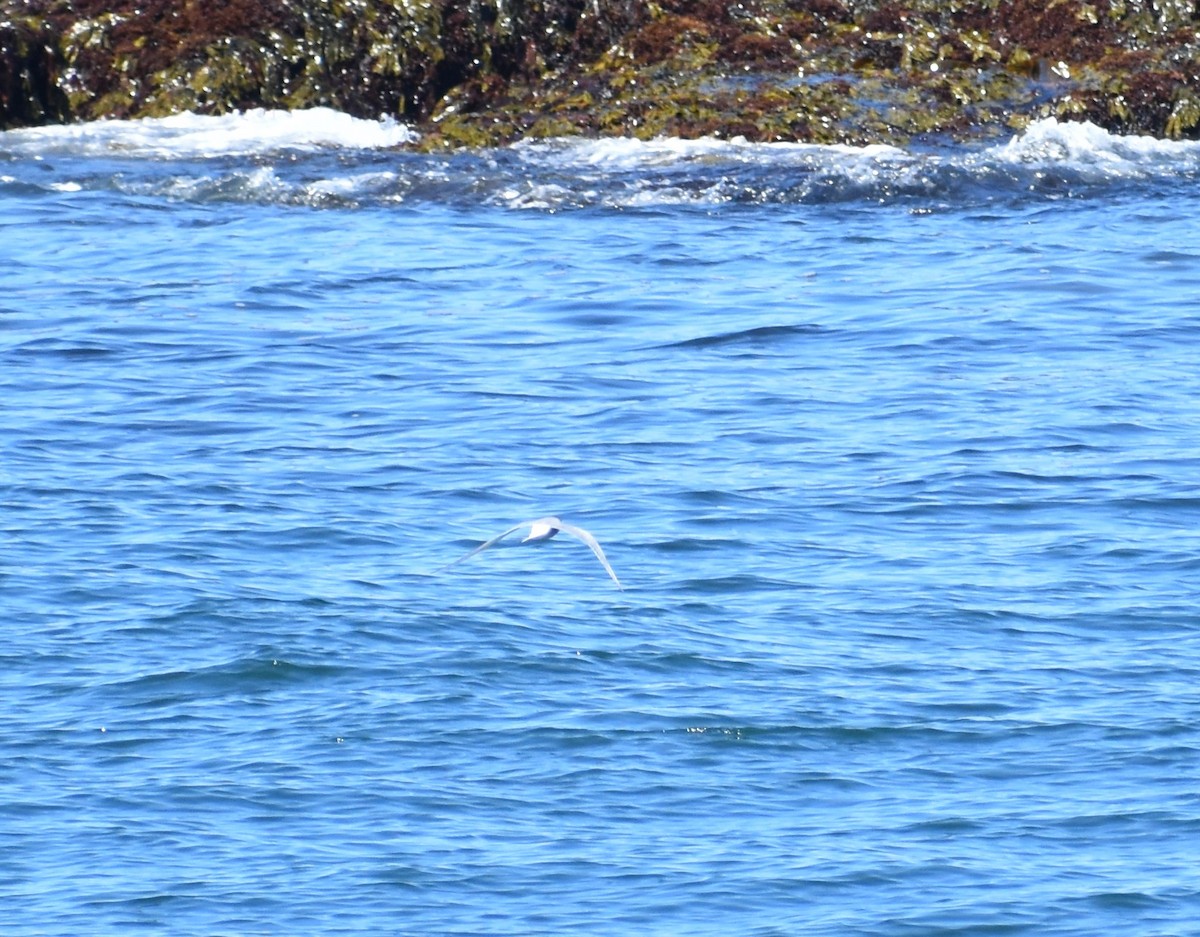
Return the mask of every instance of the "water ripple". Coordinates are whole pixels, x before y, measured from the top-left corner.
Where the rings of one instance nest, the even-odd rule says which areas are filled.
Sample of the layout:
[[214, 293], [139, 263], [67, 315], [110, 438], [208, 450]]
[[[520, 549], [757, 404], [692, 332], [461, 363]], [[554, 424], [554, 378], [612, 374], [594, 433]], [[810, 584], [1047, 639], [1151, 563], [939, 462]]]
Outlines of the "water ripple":
[[[6, 291], [0, 306], [0, 589], [5, 597], [3, 817], [12, 933], [370, 932], [396, 926], [418, 933], [1018, 933], [1062, 935], [1187, 933], [1200, 905], [1192, 880], [1200, 575], [1197, 478], [1192, 148], [1091, 140], [1129, 175], [1127, 186], [1088, 168], [1070, 131], [1038, 126], [1024, 143], [973, 154], [774, 149], [714, 141], [532, 144], [512, 151], [447, 155], [311, 149], [287, 159], [57, 152], [36, 161], [7, 137], [3, 208]], [[562, 539], [501, 549], [435, 573], [497, 529], [552, 512], [593, 530], [628, 590], [618, 594], [586, 548]]]

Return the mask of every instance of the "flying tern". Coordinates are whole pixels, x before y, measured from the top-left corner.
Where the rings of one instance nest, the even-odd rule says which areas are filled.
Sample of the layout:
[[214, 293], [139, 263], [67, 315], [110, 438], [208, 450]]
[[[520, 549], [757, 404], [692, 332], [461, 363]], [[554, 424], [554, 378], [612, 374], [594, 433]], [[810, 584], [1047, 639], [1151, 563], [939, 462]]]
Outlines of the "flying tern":
[[619, 589], [623, 588], [598, 542], [587, 530], [565, 522], [554, 516], [548, 516], [517, 524], [483, 543], [463, 556], [442, 568], [443, 570], [462, 562], [489, 548], [518, 530], [528, 527], [530, 532], [521, 542], [534, 542], [550, 539], [561, 531], [581, 541], [590, 548]]

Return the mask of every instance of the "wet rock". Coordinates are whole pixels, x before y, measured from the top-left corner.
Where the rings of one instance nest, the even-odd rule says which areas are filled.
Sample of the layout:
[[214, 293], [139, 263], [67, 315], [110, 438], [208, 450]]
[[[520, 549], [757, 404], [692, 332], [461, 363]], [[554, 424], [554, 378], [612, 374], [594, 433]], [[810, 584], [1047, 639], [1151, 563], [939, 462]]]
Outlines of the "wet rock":
[[[212, 114], [250, 107], [332, 106], [358, 116], [393, 115], [416, 121], [425, 119], [451, 89], [479, 105], [513, 79], [531, 78], [598, 50], [624, 31], [635, 3], [595, 3], [588, 0], [470, 0], [224, 0], [220, 3], [183, 0], [0, 0], [20, 11], [5, 26], [18, 39], [0, 51], [0, 78], [10, 78], [0, 109], [0, 125], [35, 123], [45, 119], [154, 116], [185, 110]], [[29, 35], [36, 35], [48, 61], [38, 66], [27, 54]]]
[[1090, 120], [1113, 131], [1175, 137], [1200, 137], [1200, 15], [1193, 0], [790, 0], [465, 0], [169, 0], [0, 0], [0, 127], [104, 117], [158, 116], [185, 110], [214, 114], [244, 108], [331, 106], [361, 117], [396, 116], [418, 125], [424, 147], [501, 144], [518, 138], [569, 134], [649, 136], [741, 135], [750, 139], [864, 143], [1005, 135], [1041, 116]]
[[56, 32], [44, 19], [34, 16], [9, 15], [0, 19], [0, 128], [10, 125], [31, 125], [66, 121], [71, 115], [67, 100], [61, 89], [61, 59], [58, 53]]

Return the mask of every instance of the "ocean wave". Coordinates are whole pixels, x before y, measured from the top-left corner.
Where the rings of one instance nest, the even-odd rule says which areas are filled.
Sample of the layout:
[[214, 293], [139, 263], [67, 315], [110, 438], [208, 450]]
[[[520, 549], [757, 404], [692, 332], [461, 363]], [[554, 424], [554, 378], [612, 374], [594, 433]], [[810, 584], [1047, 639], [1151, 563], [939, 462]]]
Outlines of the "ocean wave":
[[753, 143], [741, 138], [726, 140], [709, 137], [695, 139], [663, 138], [646, 141], [628, 138], [583, 139], [559, 138], [547, 141], [523, 141], [512, 146], [528, 162], [541, 165], [566, 163], [606, 171], [660, 167], [674, 167], [682, 163], [720, 165], [733, 163], [810, 165], [832, 159], [861, 165], [890, 162], [904, 162], [912, 158], [905, 150], [886, 145], [855, 146], [781, 142]]
[[365, 200], [383, 202], [402, 199], [404, 189], [395, 173], [374, 171], [297, 180], [289, 177], [277, 167], [267, 165], [196, 174], [173, 174], [166, 177], [123, 178], [116, 181], [115, 188], [126, 194], [150, 198], [163, 197], [178, 201], [201, 203], [221, 202], [283, 205], [322, 208], [351, 208], [360, 206]]
[[416, 141], [417, 133], [388, 117], [377, 121], [360, 119], [332, 109], [322, 107], [292, 111], [258, 109], [218, 116], [183, 113], [163, 118], [147, 118], [132, 120], [106, 120], [86, 123], [18, 129], [0, 133], [0, 154], [19, 156], [73, 155], [86, 156], [115, 155], [165, 160], [234, 156], [263, 155], [285, 150], [352, 149], [374, 149], [394, 147]]
[[0, 156], [7, 155], [12, 169], [0, 181], [11, 195], [35, 190], [63, 197], [86, 190], [113, 189], [136, 196], [198, 202], [229, 201], [339, 209], [404, 204], [488, 205], [509, 209], [549, 211], [589, 208], [636, 210], [687, 207], [709, 210], [720, 205], [906, 204], [916, 210], [968, 207], [1006, 199], [1076, 197], [1126, 184], [1191, 182], [1200, 170], [1200, 143], [1114, 135], [1092, 124], [1040, 120], [1002, 144], [914, 148], [750, 142], [742, 139], [557, 139], [521, 142], [508, 148], [428, 154], [403, 149], [417, 138], [411, 129], [392, 120], [366, 121], [321, 108], [304, 111], [252, 111], [212, 118], [187, 113], [172, 117], [17, 130], [0, 134]]
[[1193, 172], [1200, 167], [1200, 142], [1163, 140], [1154, 137], [1114, 134], [1090, 122], [1061, 122], [1053, 117], [1033, 122], [1022, 134], [1016, 135], [1007, 142], [989, 149], [987, 154], [999, 162], [1023, 165], [1066, 166], [1083, 170], [1100, 168], [1113, 177], [1140, 176], [1148, 172], [1174, 173], [1179, 171]]
[[[523, 163], [541, 170], [541, 189], [508, 200], [512, 207], [566, 207], [588, 203], [617, 208], [694, 204], [701, 207], [729, 203], [751, 204], [941, 202], [953, 206], [1032, 192], [1055, 196], [1085, 194], [1091, 187], [1149, 180], [1191, 180], [1200, 170], [1200, 143], [1113, 134], [1091, 123], [1063, 123], [1051, 118], [1034, 122], [1023, 132], [1000, 144], [902, 149], [886, 145], [854, 146], [793, 143], [753, 143], [740, 139], [577, 140], [567, 139], [517, 144], [513, 149]], [[547, 196], [547, 177], [552, 177], [561, 194], [557, 203]], [[580, 183], [573, 187], [563, 180], [572, 178]]]

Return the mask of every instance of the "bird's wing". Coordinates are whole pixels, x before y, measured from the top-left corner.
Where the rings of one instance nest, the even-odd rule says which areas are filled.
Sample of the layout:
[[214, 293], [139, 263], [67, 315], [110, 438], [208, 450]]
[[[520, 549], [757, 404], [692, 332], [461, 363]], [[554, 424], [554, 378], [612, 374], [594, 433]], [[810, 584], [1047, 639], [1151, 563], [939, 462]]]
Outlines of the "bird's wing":
[[470, 558], [494, 545], [506, 537], [519, 530], [530, 525], [531, 522], [527, 521], [511, 527], [500, 534], [483, 543], [464, 555], [437, 570], [438, 573]]
[[602, 549], [596, 539], [586, 530], [564, 522], [559, 521], [558, 526], [561, 531], [577, 538], [587, 545], [599, 560], [618, 588], [623, 591], [623, 587], [608, 561]]

